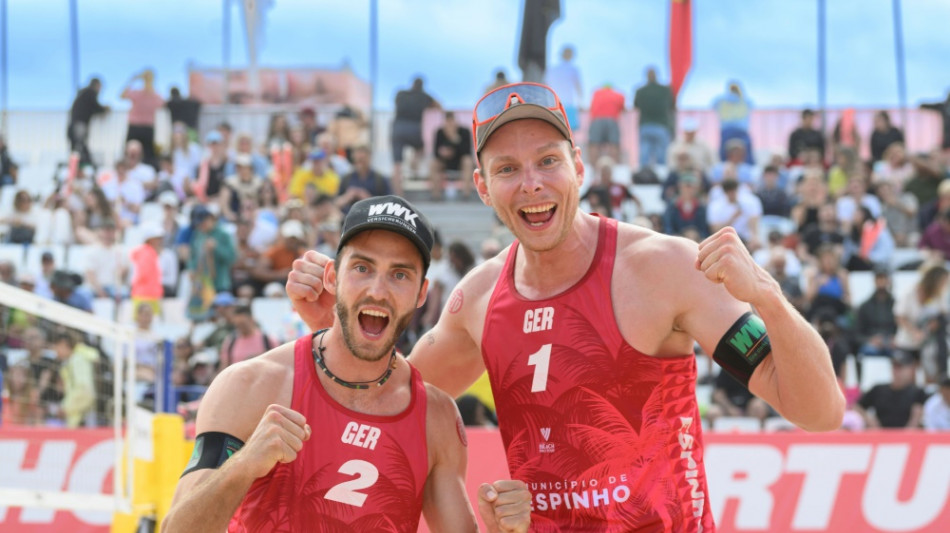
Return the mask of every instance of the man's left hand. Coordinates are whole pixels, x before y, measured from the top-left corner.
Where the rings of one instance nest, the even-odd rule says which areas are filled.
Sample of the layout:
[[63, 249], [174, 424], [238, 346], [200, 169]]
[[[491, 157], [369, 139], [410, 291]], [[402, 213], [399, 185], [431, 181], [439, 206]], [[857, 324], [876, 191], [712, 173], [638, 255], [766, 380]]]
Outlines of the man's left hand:
[[775, 291], [777, 283], [766, 271], [756, 264], [733, 227], [725, 227], [700, 243], [698, 256], [696, 262], [696, 268], [704, 273], [705, 277], [711, 281], [722, 284], [731, 295], [741, 301], [755, 304], [764, 293]]
[[494, 533], [520, 533], [527, 532], [530, 525], [531, 495], [524, 482], [516, 480], [501, 480], [491, 484], [485, 483], [480, 486], [478, 492], [478, 506], [479, 512], [489, 532]]

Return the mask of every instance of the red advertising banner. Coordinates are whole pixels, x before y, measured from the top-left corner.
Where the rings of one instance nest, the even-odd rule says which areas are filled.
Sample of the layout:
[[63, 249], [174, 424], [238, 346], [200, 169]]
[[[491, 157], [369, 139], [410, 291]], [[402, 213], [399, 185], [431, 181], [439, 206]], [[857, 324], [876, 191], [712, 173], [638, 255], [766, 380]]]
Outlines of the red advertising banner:
[[[788, 433], [731, 434], [709, 433], [704, 436], [710, 500], [719, 532], [869, 532], [878, 531], [924, 533], [950, 532], [950, 433], [896, 432], [810, 434], [794, 432]], [[110, 493], [114, 449], [111, 430], [77, 430], [11, 429], [5, 426], [0, 432], [0, 487]], [[104, 513], [59, 511], [0, 507], [0, 532], [26, 533], [56, 531], [80, 533], [109, 531], [110, 516]], [[469, 493], [473, 500], [480, 483], [508, 477], [499, 434], [493, 430], [469, 429]]]

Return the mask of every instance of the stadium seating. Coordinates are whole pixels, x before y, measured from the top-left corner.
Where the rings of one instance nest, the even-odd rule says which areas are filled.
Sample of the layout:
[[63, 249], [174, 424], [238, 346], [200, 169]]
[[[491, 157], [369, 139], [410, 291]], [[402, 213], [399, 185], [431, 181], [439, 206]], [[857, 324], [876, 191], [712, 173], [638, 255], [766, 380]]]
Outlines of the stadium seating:
[[862, 360], [862, 370], [860, 378], [860, 387], [862, 391], [866, 391], [876, 385], [890, 383], [892, 379], [892, 366], [889, 358], [881, 356], [865, 356]]
[[758, 419], [753, 417], [747, 417], [739, 416], [735, 417], [723, 416], [715, 418], [712, 427], [713, 431], [724, 432], [756, 433], [762, 431], [762, 425]]

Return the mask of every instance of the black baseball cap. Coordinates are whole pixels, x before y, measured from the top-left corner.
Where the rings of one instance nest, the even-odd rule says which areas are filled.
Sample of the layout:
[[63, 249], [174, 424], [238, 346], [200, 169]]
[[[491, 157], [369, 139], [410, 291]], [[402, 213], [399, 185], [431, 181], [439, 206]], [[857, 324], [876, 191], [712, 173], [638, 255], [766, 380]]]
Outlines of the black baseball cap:
[[430, 223], [420, 211], [408, 201], [394, 194], [363, 199], [353, 204], [343, 222], [343, 228], [338, 249], [338, 255], [347, 241], [362, 231], [373, 229], [381, 229], [397, 233], [407, 238], [418, 248], [423, 260], [424, 271], [428, 270], [430, 262], [434, 231]]

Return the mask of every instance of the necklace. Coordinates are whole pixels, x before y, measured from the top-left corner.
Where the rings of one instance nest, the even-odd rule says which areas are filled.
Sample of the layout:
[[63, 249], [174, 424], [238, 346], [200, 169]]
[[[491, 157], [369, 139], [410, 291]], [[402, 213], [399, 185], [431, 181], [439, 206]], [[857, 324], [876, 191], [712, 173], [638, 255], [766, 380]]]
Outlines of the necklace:
[[386, 371], [378, 378], [367, 381], [361, 381], [353, 382], [344, 380], [333, 374], [326, 364], [323, 357], [325, 349], [323, 345], [324, 336], [329, 329], [326, 329], [315, 332], [312, 336], [312, 341], [318, 335], [320, 335], [319, 343], [316, 348], [311, 347], [314, 360], [317, 365], [329, 379], [338, 384], [351, 389], [360, 390], [364, 390], [369, 389], [371, 385], [381, 386], [390, 378], [393, 371], [396, 367], [396, 351], [394, 346], [390, 357], [390, 362]]

